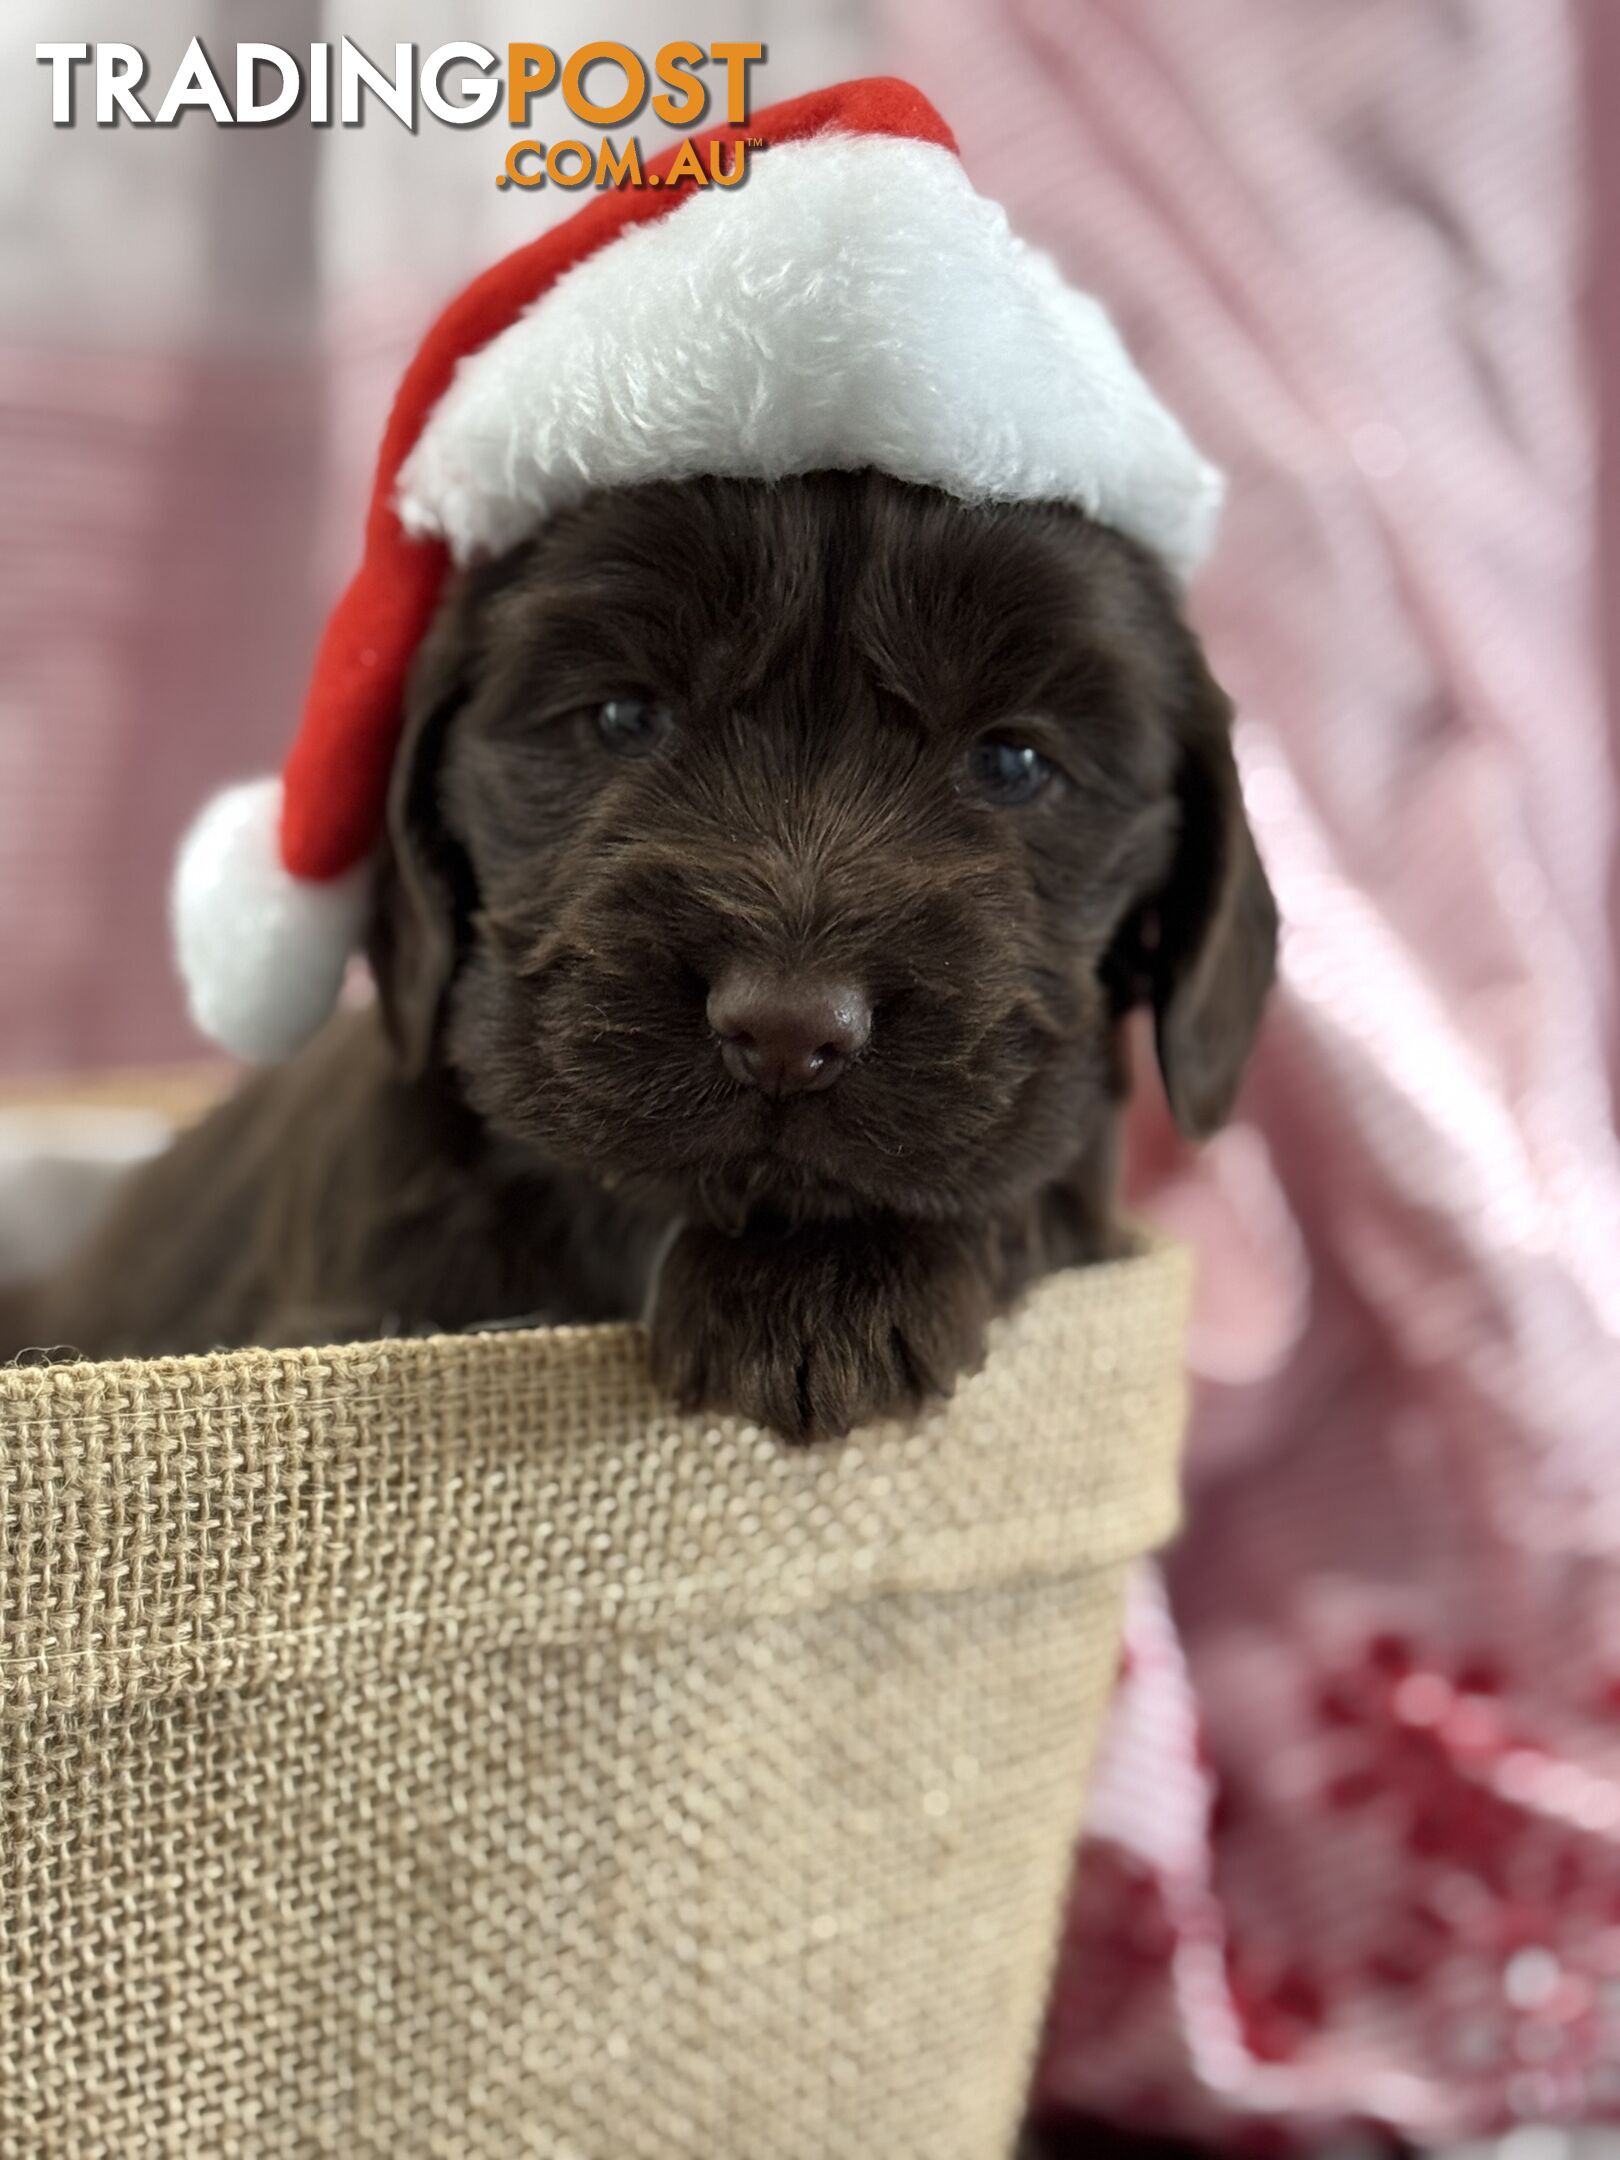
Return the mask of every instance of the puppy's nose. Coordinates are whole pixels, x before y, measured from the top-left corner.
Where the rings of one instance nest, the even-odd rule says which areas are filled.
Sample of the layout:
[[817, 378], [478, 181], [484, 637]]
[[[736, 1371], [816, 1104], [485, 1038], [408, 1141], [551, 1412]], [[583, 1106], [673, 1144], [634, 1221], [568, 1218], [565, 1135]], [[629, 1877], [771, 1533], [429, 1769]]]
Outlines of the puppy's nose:
[[855, 985], [735, 970], [724, 975], [711, 991], [706, 1005], [709, 1024], [720, 1041], [723, 1060], [733, 1077], [772, 1096], [819, 1091], [832, 1085], [871, 1035], [871, 1008], [865, 993]]

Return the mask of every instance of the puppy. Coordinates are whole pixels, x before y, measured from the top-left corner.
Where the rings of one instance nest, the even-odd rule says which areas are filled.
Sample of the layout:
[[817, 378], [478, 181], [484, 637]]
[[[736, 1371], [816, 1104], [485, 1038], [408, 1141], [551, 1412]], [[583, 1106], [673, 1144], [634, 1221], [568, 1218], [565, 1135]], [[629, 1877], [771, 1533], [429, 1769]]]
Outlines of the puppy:
[[414, 668], [370, 948], [378, 1006], [338, 1021], [293, 1063], [258, 1076], [133, 1183], [93, 1248], [29, 1304], [27, 1338], [104, 1355], [327, 1340], [492, 1322], [649, 1316], [655, 1373], [684, 1405], [733, 1409], [795, 1440], [830, 1434], [943, 1393], [980, 1358], [987, 1321], [1037, 1272], [1110, 1254], [1126, 1012], [1149, 1003], [1169, 1105], [1187, 1134], [1208, 1134], [1229, 1112], [1273, 972], [1276, 912], [1246, 824], [1230, 744], [1230, 714], [1163, 573], [1145, 551], [1066, 507], [976, 506], [865, 471], [766, 483], [704, 479], [603, 492], [453, 585]]

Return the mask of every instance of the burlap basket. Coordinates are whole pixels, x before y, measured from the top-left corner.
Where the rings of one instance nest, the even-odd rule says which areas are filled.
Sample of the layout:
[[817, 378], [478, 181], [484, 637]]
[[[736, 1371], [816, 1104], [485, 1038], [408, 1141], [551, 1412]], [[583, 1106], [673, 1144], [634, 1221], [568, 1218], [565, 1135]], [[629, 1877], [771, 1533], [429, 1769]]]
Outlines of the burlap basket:
[[989, 1366], [941, 1413], [821, 1451], [791, 1452], [751, 1428], [674, 1417], [649, 1388], [635, 1329], [581, 1329], [0, 1373], [0, 2149], [6, 2160], [303, 2155], [575, 2160], [1003, 2160], [1014, 2138], [1091, 1751], [1116, 1661], [1123, 1570], [1174, 1525], [1186, 1266], [1159, 1250], [1045, 1284], [1000, 1332]]

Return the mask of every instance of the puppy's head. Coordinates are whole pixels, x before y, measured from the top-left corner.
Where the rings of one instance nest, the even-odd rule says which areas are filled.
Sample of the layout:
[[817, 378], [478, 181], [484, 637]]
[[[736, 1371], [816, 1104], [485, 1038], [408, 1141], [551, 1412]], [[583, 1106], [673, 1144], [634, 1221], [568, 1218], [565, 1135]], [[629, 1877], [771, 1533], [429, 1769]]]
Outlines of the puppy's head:
[[1117, 1021], [1132, 1001], [1151, 1001], [1169, 1102], [1186, 1131], [1202, 1135], [1228, 1112], [1272, 970], [1275, 912], [1245, 824], [1229, 743], [1229, 713], [1158, 569], [1135, 546], [1063, 508], [974, 507], [866, 472], [764, 484], [705, 480], [603, 493], [555, 521], [532, 543], [462, 578], [443, 607], [414, 674], [372, 955], [391, 1031], [408, 1064], [443, 1058], [492, 1127], [626, 1190], [735, 1223], [757, 1205], [800, 1217], [878, 1208], [933, 1215], [995, 1207], [1054, 1176], [1098, 1135], [1118, 1096]]

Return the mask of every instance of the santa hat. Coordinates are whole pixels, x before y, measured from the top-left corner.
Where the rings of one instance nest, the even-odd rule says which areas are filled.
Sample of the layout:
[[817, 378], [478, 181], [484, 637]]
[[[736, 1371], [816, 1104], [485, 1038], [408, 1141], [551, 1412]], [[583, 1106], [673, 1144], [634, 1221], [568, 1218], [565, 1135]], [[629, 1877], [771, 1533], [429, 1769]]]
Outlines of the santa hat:
[[510, 547], [592, 489], [706, 474], [768, 479], [815, 470], [871, 467], [966, 499], [1069, 502], [1150, 547], [1180, 577], [1197, 567], [1212, 538], [1222, 483], [1137, 373], [1102, 307], [1011, 234], [1003, 211], [974, 192], [939, 114], [907, 83], [879, 78], [822, 90], [698, 139], [700, 149], [750, 138], [744, 178], [735, 186], [664, 180], [680, 146], [649, 163], [643, 185], [607, 192], [473, 281], [433, 326], [400, 385], [381, 448], [360, 568], [333, 613], [319, 648], [300, 728], [280, 778], [229, 789], [204, 810], [181, 849], [172, 912], [193, 1018], [217, 1043], [249, 1057], [286, 1055], [326, 1017], [367, 920], [369, 863], [381, 832], [407, 671], [451, 569]]

